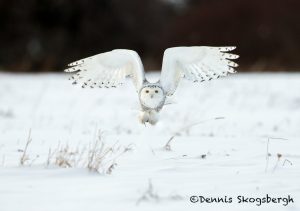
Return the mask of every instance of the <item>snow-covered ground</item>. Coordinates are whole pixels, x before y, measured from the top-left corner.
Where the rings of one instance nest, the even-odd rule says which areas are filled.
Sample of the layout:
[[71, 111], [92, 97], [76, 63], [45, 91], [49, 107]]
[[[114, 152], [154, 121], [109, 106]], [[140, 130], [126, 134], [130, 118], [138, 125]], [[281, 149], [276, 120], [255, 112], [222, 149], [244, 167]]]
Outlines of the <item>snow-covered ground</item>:
[[[138, 113], [137, 98], [131, 83], [118, 89], [83, 89], [71, 85], [67, 75], [44, 74], [40, 75], [17, 75], [0, 73], [0, 211], [50, 211], [147, 210], [274, 210], [300, 210], [300, 74], [239, 74], [207, 83], [197, 84], [182, 83], [172, 100], [173, 104], [167, 106], [161, 111], [159, 123], [155, 127], [139, 125], [136, 117]], [[91, 172], [85, 167], [88, 159], [87, 151], [98, 138], [99, 130], [106, 148], [112, 147], [115, 151], [105, 154], [98, 173]], [[282, 203], [271, 203], [258, 206], [254, 203], [238, 203], [238, 196], [265, 198], [266, 194], [272, 197], [285, 197], [289, 195], [295, 200], [286, 206]], [[232, 203], [192, 203], [189, 198], [194, 195], [208, 197], [232, 197]], [[60, 154], [60, 149], [65, 149], [65, 155], [69, 160], [71, 168], [62, 168], [55, 164]], [[31, 139], [24, 157], [24, 166], [19, 165], [31, 129]], [[168, 152], [164, 147], [171, 137], [170, 147]], [[200, 197], [191, 199], [197, 201]]]

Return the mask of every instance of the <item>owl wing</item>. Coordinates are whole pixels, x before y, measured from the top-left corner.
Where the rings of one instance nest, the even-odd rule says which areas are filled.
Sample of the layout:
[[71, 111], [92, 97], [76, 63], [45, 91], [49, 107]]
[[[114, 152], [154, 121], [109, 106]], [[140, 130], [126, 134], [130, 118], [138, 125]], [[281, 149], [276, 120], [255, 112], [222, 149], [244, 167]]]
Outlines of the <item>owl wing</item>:
[[233, 73], [237, 72], [233, 68], [239, 65], [229, 59], [236, 59], [240, 56], [234, 54], [226, 53], [226, 52], [234, 50], [237, 47], [218, 47], [196, 46], [194, 47], [179, 47], [169, 48], [165, 50], [163, 60], [160, 82], [164, 90], [168, 96], [173, 95], [176, 89], [181, 78], [184, 78], [191, 81], [196, 82], [200, 82], [207, 81], [218, 78], [222, 76], [225, 76], [229, 73]]
[[142, 85], [145, 78], [145, 75], [143, 65], [139, 56], [135, 51], [123, 49], [112, 50], [112, 51], [99, 54], [83, 59], [74, 62], [69, 64], [69, 68], [64, 70], [66, 72], [78, 72], [71, 76], [70, 80], [73, 80], [73, 85], [78, 83], [82, 85], [82, 88], [89, 87], [93, 88], [96, 87], [102, 88], [103, 87], [109, 88], [112, 87], [116, 87], [124, 82], [125, 78], [129, 77], [132, 79], [136, 89], [138, 91]]

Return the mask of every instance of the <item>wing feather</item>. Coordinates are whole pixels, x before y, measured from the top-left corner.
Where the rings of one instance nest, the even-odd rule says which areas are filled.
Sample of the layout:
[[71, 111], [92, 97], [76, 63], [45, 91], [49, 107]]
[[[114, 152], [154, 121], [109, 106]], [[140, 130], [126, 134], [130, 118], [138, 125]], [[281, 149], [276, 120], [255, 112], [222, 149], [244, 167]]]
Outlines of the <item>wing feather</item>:
[[228, 75], [228, 73], [234, 73], [236, 72], [234, 68], [238, 66], [238, 64], [230, 60], [239, 58], [239, 56], [235, 54], [227, 53], [233, 50], [237, 47], [230, 46], [228, 47], [222, 47], [194, 46], [192, 47], [179, 47], [169, 48], [165, 50], [163, 60], [160, 82], [165, 91], [170, 97], [175, 91], [181, 78], [197, 82], [207, 81]]
[[83, 88], [88, 87], [95, 88], [93, 87], [106, 88], [115, 87], [123, 83], [126, 77], [132, 78], [135, 87], [137, 91], [140, 89], [145, 79], [145, 75], [143, 66], [141, 60], [139, 56], [135, 51], [123, 49], [119, 49], [104, 53], [103, 53], [73, 62], [69, 64], [69, 68], [65, 69], [65, 72], [77, 72], [71, 76], [70, 80], [72, 80], [74, 84], [80, 84]]

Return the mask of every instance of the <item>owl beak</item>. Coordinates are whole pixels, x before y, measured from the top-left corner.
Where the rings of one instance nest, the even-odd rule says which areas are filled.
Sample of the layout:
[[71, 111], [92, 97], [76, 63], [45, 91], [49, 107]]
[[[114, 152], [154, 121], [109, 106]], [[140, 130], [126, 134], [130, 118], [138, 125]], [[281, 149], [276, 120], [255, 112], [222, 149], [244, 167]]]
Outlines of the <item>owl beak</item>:
[[153, 94], [151, 94], [150, 97], [153, 98]]

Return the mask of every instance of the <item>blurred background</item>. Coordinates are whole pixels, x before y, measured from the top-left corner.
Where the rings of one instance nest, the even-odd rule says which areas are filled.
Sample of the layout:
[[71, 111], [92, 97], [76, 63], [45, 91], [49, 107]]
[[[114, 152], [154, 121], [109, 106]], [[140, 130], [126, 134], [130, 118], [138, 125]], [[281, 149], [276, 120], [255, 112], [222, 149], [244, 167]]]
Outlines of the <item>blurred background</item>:
[[218, 46], [234, 45], [239, 46], [234, 53], [241, 54], [239, 71], [295, 71], [300, 69], [300, 0], [253, 0], [249, 1], [235, 0], [100, 0], [91, 0], [87, 1], [75, 0], [0, 0], [0, 70], [22, 72], [55, 71], [62, 71], [67, 64], [75, 60], [117, 48], [126, 48], [138, 51], [143, 60], [146, 70], [160, 69], [164, 49], [175, 46], [205, 45]]

